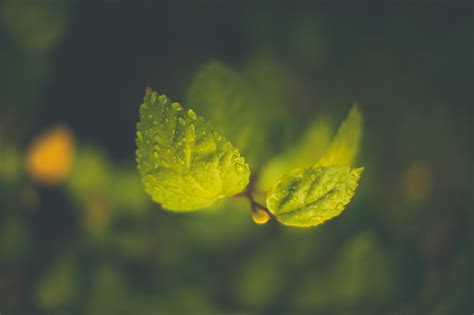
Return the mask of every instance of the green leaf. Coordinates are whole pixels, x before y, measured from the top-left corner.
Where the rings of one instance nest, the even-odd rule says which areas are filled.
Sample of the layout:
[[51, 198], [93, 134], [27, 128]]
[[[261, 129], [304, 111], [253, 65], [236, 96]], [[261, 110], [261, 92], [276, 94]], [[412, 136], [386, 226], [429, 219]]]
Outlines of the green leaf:
[[[194, 77], [187, 92], [187, 104], [195, 109], [212, 122], [214, 127], [233, 143], [246, 157], [251, 166], [255, 168], [262, 159], [262, 154], [269, 143], [267, 139], [269, 126], [272, 122], [270, 109], [266, 103], [260, 101], [260, 95], [249, 82], [249, 79], [223, 64], [218, 62], [211, 62], [204, 66]], [[277, 107], [273, 103], [272, 107]], [[273, 112], [277, 111], [273, 108]]]
[[286, 150], [281, 154], [273, 158], [264, 165], [258, 178], [258, 187], [264, 191], [268, 191], [271, 187], [281, 176], [283, 174], [287, 173], [296, 168], [301, 167], [305, 167], [313, 165], [315, 160], [317, 160], [324, 152], [331, 140], [332, 132], [331, 124], [329, 122], [326, 118], [320, 118], [315, 120], [305, 132], [300, 141]]
[[267, 196], [267, 207], [281, 223], [294, 226], [306, 227], [318, 225], [335, 216], [339, 215], [354, 195], [359, 180], [364, 168], [351, 168], [350, 166], [357, 153], [361, 135], [362, 117], [357, 107], [353, 106], [348, 116], [341, 125], [335, 137], [318, 163], [311, 167], [303, 169], [299, 168], [281, 177], [271, 188]]
[[268, 194], [266, 202], [268, 208], [276, 217], [283, 224], [302, 227], [315, 226], [340, 214], [344, 208], [350, 201], [353, 196], [358, 185], [359, 180], [364, 168], [351, 168], [347, 166], [322, 166], [316, 165], [312, 167], [304, 169], [297, 169], [288, 174], [283, 176], [272, 188]]
[[219, 199], [236, 194], [244, 190], [248, 183], [250, 173], [248, 164], [233, 145], [223, 137], [207, 122], [190, 109], [186, 110], [177, 103], [172, 103], [165, 95], [160, 95], [148, 89], [140, 109], [140, 121], [137, 126], [137, 158], [138, 168], [147, 193], [151, 195], [153, 200], [161, 204], [164, 208], [177, 211], [189, 211], [209, 206]]
[[358, 108], [355, 104], [346, 118], [342, 123], [339, 128], [336, 135], [318, 164], [323, 166], [340, 165], [351, 165], [358, 152], [360, 141], [362, 134], [362, 117]]

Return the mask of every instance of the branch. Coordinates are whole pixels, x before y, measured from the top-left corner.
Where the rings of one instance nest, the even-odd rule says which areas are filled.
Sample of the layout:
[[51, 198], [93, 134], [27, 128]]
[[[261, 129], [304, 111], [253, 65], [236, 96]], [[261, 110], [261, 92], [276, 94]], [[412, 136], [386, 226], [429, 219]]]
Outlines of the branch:
[[268, 208], [261, 204], [256, 201], [253, 197], [254, 193], [260, 193], [262, 192], [256, 190], [255, 187], [254, 182], [255, 184], [255, 178], [252, 178], [249, 183], [245, 191], [242, 192], [231, 197], [234, 198], [244, 198], [248, 200], [250, 204], [251, 210], [253, 214], [257, 213], [258, 210], [262, 210], [268, 214], [270, 218], [275, 216], [268, 210]]

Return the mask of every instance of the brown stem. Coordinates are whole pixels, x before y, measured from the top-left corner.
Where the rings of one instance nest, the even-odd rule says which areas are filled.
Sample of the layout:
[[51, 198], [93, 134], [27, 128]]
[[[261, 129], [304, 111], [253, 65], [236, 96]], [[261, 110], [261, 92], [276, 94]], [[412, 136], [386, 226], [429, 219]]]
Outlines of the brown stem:
[[263, 205], [259, 203], [253, 198], [253, 194], [256, 193], [262, 193], [258, 191], [257, 192], [254, 186], [255, 180], [253, 177], [248, 185], [246, 190], [238, 194], [232, 196], [232, 198], [244, 198], [248, 200], [250, 204], [251, 210], [254, 214], [257, 210], [262, 210], [266, 212], [270, 217], [273, 217], [273, 214]]

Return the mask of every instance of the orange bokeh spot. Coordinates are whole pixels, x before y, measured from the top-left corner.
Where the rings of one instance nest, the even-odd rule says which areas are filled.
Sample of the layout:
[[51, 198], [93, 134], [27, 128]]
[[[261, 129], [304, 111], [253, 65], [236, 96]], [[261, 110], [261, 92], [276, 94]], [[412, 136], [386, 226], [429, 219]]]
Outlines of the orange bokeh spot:
[[261, 209], [254, 210], [251, 214], [253, 221], [257, 224], [264, 224], [268, 222], [270, 218], [268, 213], [265, 211]]
[[37, 136], [29, 146], [27, 152], [26, 161], [28, 173], [33, 180], [40, 183], [51, 185], [59, 183], [63, 181], [69, 173], [74, 155], [74, 139], [71, 130], [64, 126], [56, 126]]

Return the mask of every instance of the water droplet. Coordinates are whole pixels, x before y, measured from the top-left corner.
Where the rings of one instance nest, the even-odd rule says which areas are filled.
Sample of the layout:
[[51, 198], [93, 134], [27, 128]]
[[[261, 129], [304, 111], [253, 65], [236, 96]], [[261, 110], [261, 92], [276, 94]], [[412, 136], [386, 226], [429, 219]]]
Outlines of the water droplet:
[[157, 158], [159, 157], [158, 152], [154, 152], [154, 157]]
[[181, 126], [185, 126], [186, 124], [185, 120], [181, 117], [180, 118], [179, 116], [178, 121]]
[[219, 141], [220, 141], [222, 137], [221, 136], [217, 131], [213, 131], [213, 135], [216, 140]]
[[355, 190], [351, 189], [348, 185], [345, 190], [346, 194], [349, 195], [353, 195], [354, 191]]
[[344, 204], [342, 203], [337, 203], [336, 207], [334, 208], [338, 211], [342, 211], [344, 207]]
[[168, 98], [164, 95], [160, 95], [158, 98], [161, 103], [164, 104], [166, 103], [167, 99]]
[[187, 114], [190, 118], [194, 120], [195, 118], [196, 120], [196, 113], [191, 109], [190, 108], [187, 112]]
[[182, 110], [182, 108], [180, 104], [178, 103], [172, 103], [171, 107], [175, 110], [178, 111]]
[[242, 174], [244, 173], [246, 169], [245, 166], [239, 163], [238, 163], [236, 164], [235, 165], [235, 170], [238, 174]]

